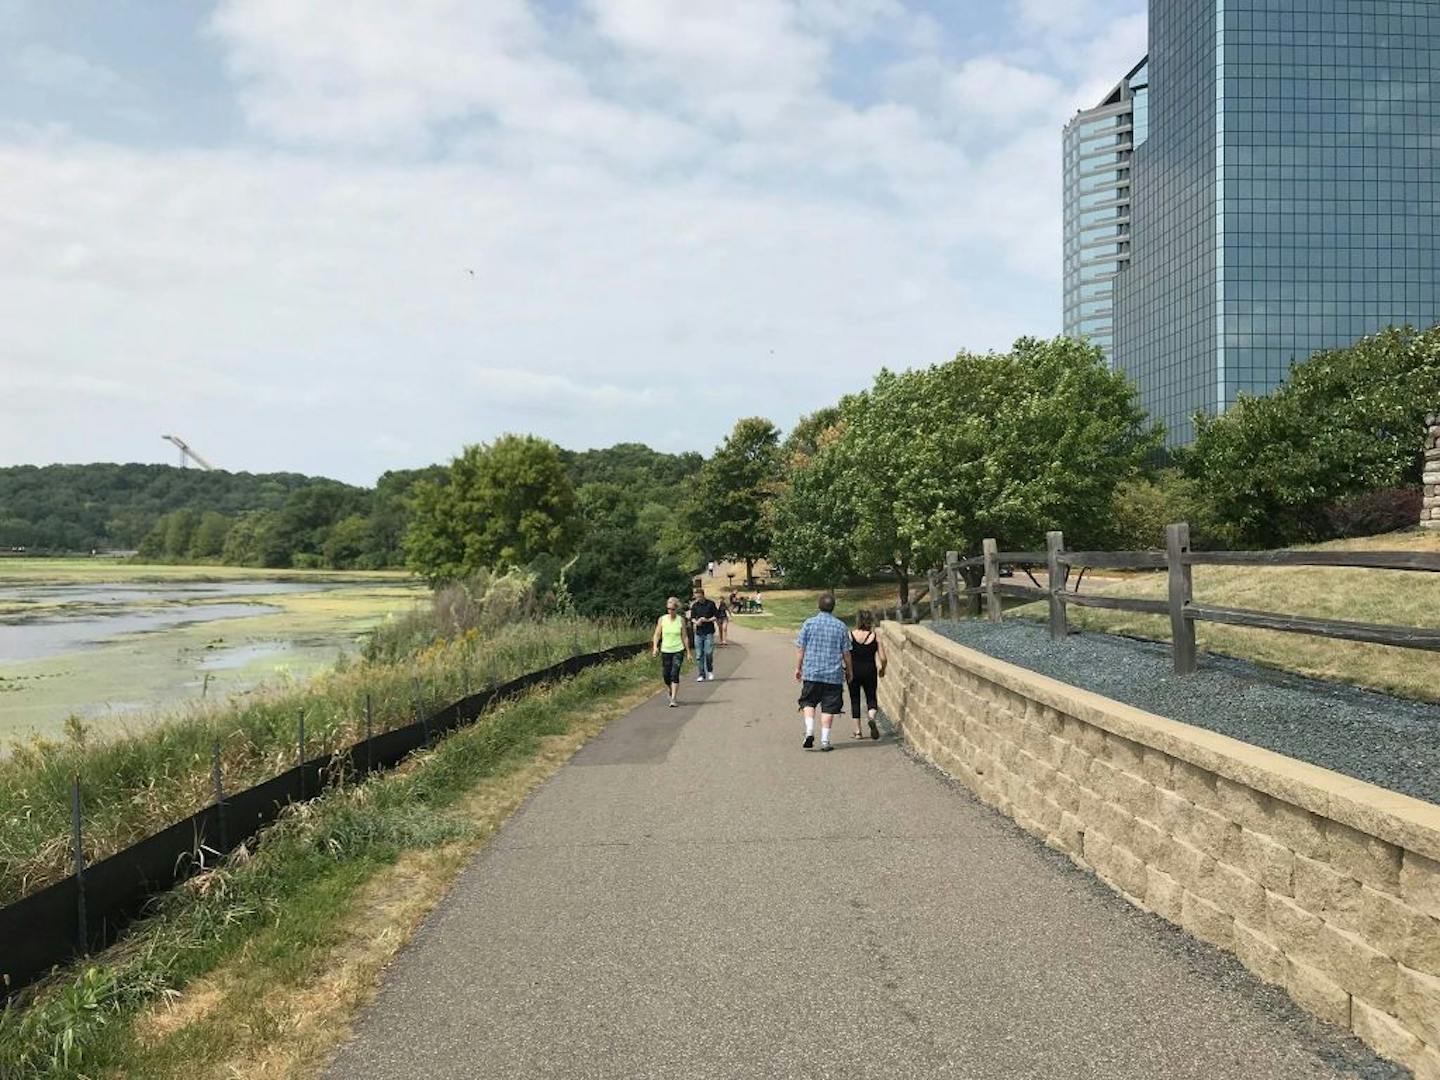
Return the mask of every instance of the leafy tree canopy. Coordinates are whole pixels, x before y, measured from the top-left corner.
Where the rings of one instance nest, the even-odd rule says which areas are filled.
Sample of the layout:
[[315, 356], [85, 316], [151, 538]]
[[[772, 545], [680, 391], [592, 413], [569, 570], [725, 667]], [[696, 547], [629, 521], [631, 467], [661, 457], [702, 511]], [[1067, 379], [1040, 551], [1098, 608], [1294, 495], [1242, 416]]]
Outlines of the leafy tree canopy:
[[1070, 543], [1081, 544], [1101, 536], [1114, 488], [1159, 444], [1160, 431], [1148, 427], [1130, 384], [1109, 369], [1099, 349], [1063, 338], [1050, 341], [1020, 339], [1008, 354], [961, 354], [947, 364], [899, 373], [883, 370], [869, 390], [844, 400], [837, 432], [796, 475], [776, 510], [775, 553], [790, 573], [818, 580], [847, 571], [866, 573], [888, 566], [897, 576], [903, 600], [912, 572], [940, 564], [947, 550], [975, 553], [986, 535], [998, 538], [1005, 547], [1043, 546], [1045, 531], [1062, 526]]
[[1220, 517], [1234, 530], [1240, 543], [1272, 545], [1323, 538], [1324, 506], [1362, 493], [1420, 482], [1423, 418], [1440, 404], [1440, 329], [1439, 325], [1422, 333], [1409, 329], [1391, 329], [1340, 350], [1321, 352], [1292, 368], [1288, 381], [1266, 398], [1243, 395], [1222, 417], [1197, 416], [1197, 441], [1179, 456], [1184, 472], [1202, 484]]
[[408, 566], [431, 581], [457, 580], [485, 568], [527, 564], [541, 554], [564, 556], [573, 552], [583, 528], [574, 493], [557, 446], [533, 436], [505, 435], [490, 444], [468, 446], [451, 464], [443, 483], [421, 481], [414, 489], [413, 515], [404, 541]]
[[738, 420], [729, 436], [696, 475], [694, 495], [685, 514], [700, 549], [710, 556], [744, 560], [749, 580], [754, 560], [770, 553], [770, 502], [774, 495], [779, 463], [779, 430], [767, 419], [755, 417]]

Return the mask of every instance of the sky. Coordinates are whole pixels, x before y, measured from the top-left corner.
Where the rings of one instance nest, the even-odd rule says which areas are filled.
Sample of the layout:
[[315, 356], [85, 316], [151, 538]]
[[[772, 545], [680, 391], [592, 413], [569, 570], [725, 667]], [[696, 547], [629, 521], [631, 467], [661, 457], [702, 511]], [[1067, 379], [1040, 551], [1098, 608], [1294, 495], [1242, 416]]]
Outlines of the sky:
[[637, 440], [666, 451], [712, 450], [739, 416], [766, 415], [780, 426], [869, 383], [878, 369], [923, 365], [1060, 331], [1060, 128], [1077, 109], [1095, 104], [1145, 51], [1145, 0], [327, 0], [248, 0], [171, 4], [140, 0], [0, 0], [0, 464], [177, 460], [162, 434], [177, 433], [218, 466], [239, 471], [298, 471], [369, 484], [384, 470], [438, 462], [506, 432], [534, 432], [575, 450]]

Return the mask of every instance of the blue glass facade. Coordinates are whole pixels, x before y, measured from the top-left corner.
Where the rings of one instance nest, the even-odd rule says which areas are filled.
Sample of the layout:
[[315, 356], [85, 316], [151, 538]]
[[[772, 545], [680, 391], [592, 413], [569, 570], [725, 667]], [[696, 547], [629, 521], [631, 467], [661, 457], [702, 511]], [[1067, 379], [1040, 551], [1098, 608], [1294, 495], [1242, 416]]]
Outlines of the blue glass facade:
[[1265, 393], [1282, 381], [1293, 361], [1396, 324], [1427, 326], [1440, 320], [1440, 115], [1440, 3], [1435, 0], [1151, 0], [1148, 139], [1132, 155], [1129, 260], [1114, 280], [1114, 362], [1135, 380], [1151, 413], [1165, 421], [1175, 444], [1190, 440], [1192, 412], [1224, 410], [1240, 392]]

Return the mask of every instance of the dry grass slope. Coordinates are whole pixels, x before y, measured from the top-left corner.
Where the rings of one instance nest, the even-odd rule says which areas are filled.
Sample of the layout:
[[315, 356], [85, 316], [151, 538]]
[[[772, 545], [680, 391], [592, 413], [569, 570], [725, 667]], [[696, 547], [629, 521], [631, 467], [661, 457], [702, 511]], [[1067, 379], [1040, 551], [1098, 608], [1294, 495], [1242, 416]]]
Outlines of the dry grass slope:
[[[1440, 627], [1440, 573], [1336, 568], [1289, 568], [1195, 567], [1194, 590], [1196, 602], [1279, 613], [1420, 627]], [[1200, 648], [1318, 677], [1333, 679], [1418, 699], [1440, 700], [1440, 658], [1434, 653], [1245, 628], [1198, 623]], [[1169, 641], [1169, 621], [1163, 617], [1071, 607], [1069, 614], [1074, 627]], [[1385, 550], [1440, 552], [1440, 534], [1417, 530], [1314, 546], [1319, 550]], [[1100, 587], [1082, 586], [1082, 591], [1129, 597], [1163, 598], [1167, 592], [1164, 572], [1138, 574]], [[1027, 605], [1016, 612], [1035, 616], [1039, 605]]]

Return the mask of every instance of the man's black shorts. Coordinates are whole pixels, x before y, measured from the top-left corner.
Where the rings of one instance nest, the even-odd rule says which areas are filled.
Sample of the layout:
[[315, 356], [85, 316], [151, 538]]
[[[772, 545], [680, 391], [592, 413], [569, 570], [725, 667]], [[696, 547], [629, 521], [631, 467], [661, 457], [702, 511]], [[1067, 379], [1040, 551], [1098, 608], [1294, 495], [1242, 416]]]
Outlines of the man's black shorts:
[[806, 681], [802, 686], [799, 702], [800, 706], [818, 706], [823, 715], [837, 715], [843, 711], [843, 684]]

